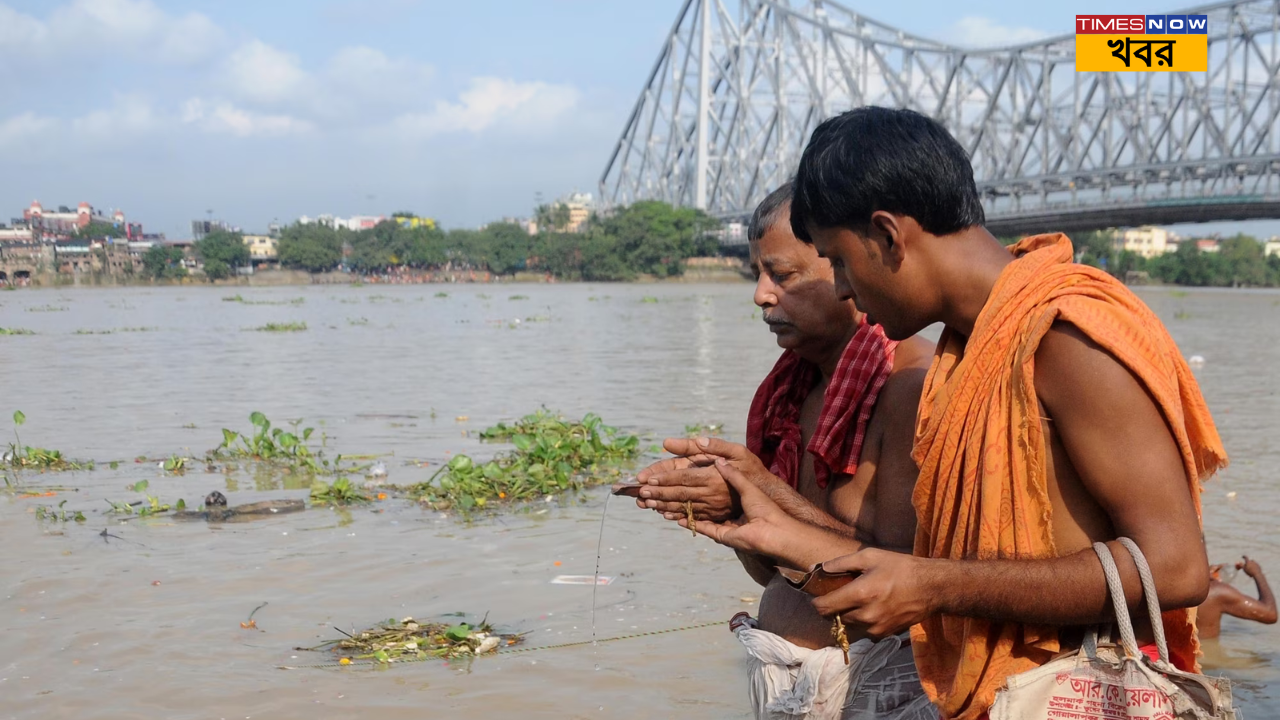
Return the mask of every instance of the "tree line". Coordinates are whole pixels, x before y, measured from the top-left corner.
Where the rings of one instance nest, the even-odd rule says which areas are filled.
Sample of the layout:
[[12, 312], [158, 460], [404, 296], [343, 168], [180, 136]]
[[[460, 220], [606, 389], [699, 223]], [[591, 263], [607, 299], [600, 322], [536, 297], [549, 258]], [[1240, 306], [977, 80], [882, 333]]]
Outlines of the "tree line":
[[1132, 272], [1145, 272], [1152, 279], [1163, 283], [1192, 286], [1242, 287], [1280, 287], [1280, 256], [1265, 256], [1263, 243], [1251, 236], [1243, 234], [1221, 240], [1218, 252], [1206, 252], [1199, 249], [1193, 241], [1180, 242], [1177, 250], [1150, 258], [1144, 258], [1131, 251], [1116, 250], [1111, 232], [1080, 233], [1071, 239], [1081, 262], [1103, 269], [1122, 280]]
[[[502, 276], [521, 271], [547, 273], [561, 279], [602, 281], [631, 279], [642, 274], [664, 277], [681, 274], [685, 258], [719, 253], [719, 243], [707, 233], [719, 227], [719, 223], [699, 210], [674, 207], [663, 202], [645, 201], [628, 206], [607, 217], [591, 216], [579, 233], [543, 231], [531, 236], [519, 224], [493, 223], [479, 230], [427, 228], [406, 228], [393, 221], [385, 221], [368, 230], [353, 231], [314, 224], [295, 224], [282, 230], [277, 252], [281, 266], [316, 273], [334, 270], [344, 263], [344, 247], [349, 249], [345, 265], [356, 273], [371, 274], [402, 268], [429, 270], [444, 268], [486, 270]], [[543, 227], [565, 227], [568, 219], [551, 216]]]

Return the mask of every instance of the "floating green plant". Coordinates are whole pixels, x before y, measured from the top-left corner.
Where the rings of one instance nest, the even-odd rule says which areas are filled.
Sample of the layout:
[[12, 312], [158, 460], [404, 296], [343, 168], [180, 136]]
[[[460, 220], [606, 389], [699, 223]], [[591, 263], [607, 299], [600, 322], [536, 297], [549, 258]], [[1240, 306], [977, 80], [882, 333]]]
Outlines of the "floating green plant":
[[514, 301], [524, 300], [528, 300], [530, 298], [526, 295], [522, 295], [518, 294], [509, 296], [509, 300]]
[[0, 327], [0, 336], [7, 335], [35, 335], [34, 331], [20, 328], [6, 328]]
[[52, 506], [37, 506], [35, 509], [35, 515], [38, 520], [57, 522], [85, 522], [86, 519], [82, 512], [78, 510], [69, 511], [65, 509], [66, 500], [61, 500], [56, 507]]
[[43, 305], [45, 306], [27, 307], [26, 312], [59, 312], [66, 311], [70, 308], [64, 306]]
[[253, 329], [262, 332], [298, 332], [307, 330], [307, 324], [304, 322], [290, 322], [286, 323], [268, 323]]
[[[323, 449], [313, 447], [308, 444], [314, 432], [312, 427], [300, 427], [301, 421], [291, 421], [292, 430], [273, 426], [263, 413], [255, 411], [249, 415], [253, 430], [251, 434], [243, 434], [230, 429], [222, 429], [223, 443], [206, 455], [206, 461], [246, 461], [260, 463], [292, 473], [317, 474], [337, 473], [344, 456], [338, 455], [331, 461], [324, 457]], [[357, 472], [359, 467], [349, 467], [350, 472]]]
[[238, 294], [233, 296], [224, 296], [221, 301], [228, 302], [234, 302], [246, 305], [302, 305], [305, 301], [305, 297], [277, 300], [255, 300], [247, 299]]
[[640, 303], [645, 304], [655, 304], [659, 302], [659, 298], [652, 296], [645, 296], [641, 298]]
[[436, 298], [446, 298], [448, 297], [448, 293], [442, 291], [434, 294], [435, 299]]
[[465, 623], [454, 624], [425, 622], [420, 624], [410, 616], [398, 621], [391, 619], [370, 629], [352, 634], [343, 633], [344, 638], [327, 642], [307, 650], [326, 650], [340, 656], [340, 664], [348, 664], [353, 660], [370, 660], [382, 663], [425, 660], [431, 658], [452, 659], [487, 654], [522, 642], [524, 635], [498, 633], [486, 620], [475, 626]]
[[411, 495], [440, 509], [455, 507], [464, 512], [501, 502], [525, 501], [610, 481], [620, 473], [618, 466], [639, 455], [639, 440], [635, 435], [622, 434], [615, 428], [604, 424], [598, 416], [589, 413], [580, 422], [572, 422], [545, 410], [540, 410], [511, 425], [500, 423], [481, 432], [481, 438], [492, 441], [509, 441], [516, 447], [513, 451], [501, 454], [482, 464], [465, 455], [457, 455], [425, 482], [410, 488]]
[[185, 501], [179, 500], [176, 506], [159, 502], [159, 498], [146, 493], [150, 482], [142, 480], [127, 488], [135, 492], [143, 494], [145, 500], [129, 502], [122, 502], [109, 499], [104, 500], [112, 507], [108, 512], [125, 515], [136, 515], [142, 517], [160, 514], [175, 509], [181, 511], [185, 509]]
[[360, 502], [369, 502], [371, 499], [354, 486], [347, 477], [338, 477], [332, 484], [319, 480], [314, 481], [310, 490], [311, 501], [322, 504], [345, 505]]
[[685, 425], [685, 433], [688, 438], [711, 435], [716, 436], [722, 434], [724, 427], [723, 423], [703, 423], [699, 424]]
[[4, 464], [15, 469], [32, 469], [42, 471], [59, 471], [93, 469], [93, 462], [82, 463], [69, 460], [64, 457], [62, 451], [24, 445], [22, 444], [17, 428], [25, 424], [26, 417], [22, 410], [13, 412], [15, 443], [10, 443], [8, 451], [3, 456]]
[[82, 329], [78, 329], [73, 333], [76, 335], [108, 335], [116, 333], [126, 333], [149, 332], [157, 330], [155, 327], [123, 327], [119, 328], [100, 330]]

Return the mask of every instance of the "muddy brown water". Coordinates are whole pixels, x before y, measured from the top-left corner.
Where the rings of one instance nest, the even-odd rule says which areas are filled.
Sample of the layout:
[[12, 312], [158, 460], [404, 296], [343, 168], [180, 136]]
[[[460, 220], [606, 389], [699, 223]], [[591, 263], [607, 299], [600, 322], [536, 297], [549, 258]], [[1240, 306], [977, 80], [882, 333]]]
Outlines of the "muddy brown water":
[[[385, 453], [390, 483], [424, 480], [452, 452], [484, 457], [502, 448], [479, 444], [475, 431], [545, 405], [577, 417], [590, 410], [652, 442], [694, 423], [724, 423], [727, 436], [740, 440], [750, 395], [778, 353], [744, 285], [393, 286], [239, 289], [246, 300], [302, 303], [252, 306], [221, 300], [237, 291], [205, 288], [31, 290], [0, 294], [0, 327], [32, 329], [34, 336], [0, 337], [0, 417], [24, 410], [23, 442], [99, 461], [97, 471], [18, 478], [25, 485], [74, 487], [51, 498], [0, 498], [0, 718], [420, 718], [512, 714], [528, 717], [748, 717], [743, 656], [725, 625], [581, 647], [479, 659], [471, 663], [426, 662], [378, 671], [275, 669], [326, 658], [293, 650], [384, 619], [470, 613], [529, 634], [529, 645], [591, 640], [591, 586], [551, 585], [556, 574], [592, 574], [605, 489], [468, 525], [394, 499], [345, 511], [319, 509], [242, 524], [175, 523], [162, 517], [122, 522], [104, 513], [106, 501], [139, 498], [125, 487], [145, 478], [161, 500], [196, 503], [213, 488], [236, 504], [277, 497], [306, 498], [305, 483], [249, 473], [207, 474], [198, 466], [177, 478], [132, 458], [203, 452], [220, 442], [220, 428], [248, 429], [248, 413], [258, 409], [278, 423], [300, 417], [328, 437], [329, 453]], [[1206, 532], [1214, 561], [1254, 555], [1280, 579], [1276, 516], [1280, 508], [1280, 292], [1141, 290], [1185, 351], [1207, 360], [1197, 371], [1233, 463], [1204, 493]], [[618, 499], [605, 524], [600, 573], [618, 578], [597, 591], [599, 638], [727, 619], [761, 593], [728, 551]], [[1275, 715], [1280, 706], [1269, 686], [1277, 677], [1277, 629], [1227, 619], [1211, 659], [1240, 683], [1238, 695], [1249, 717]], [[63, 500], [89, 517], [85, 524], [38, 522], [32, 509]], [[269, 322], [306, 321], [306, 332], [277, 334], [245, 330]], [[260, 631], [240, 629], [250, 610], [266, 601], [255, 617]]]

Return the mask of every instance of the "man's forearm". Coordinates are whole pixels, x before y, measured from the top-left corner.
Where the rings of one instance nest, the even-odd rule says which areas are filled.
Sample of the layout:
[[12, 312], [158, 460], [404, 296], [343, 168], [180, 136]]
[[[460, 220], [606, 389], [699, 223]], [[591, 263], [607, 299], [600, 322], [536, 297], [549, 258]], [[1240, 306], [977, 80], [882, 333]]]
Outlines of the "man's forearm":
[[853, 539], [855, 530], [816, 506], [789, 485], [774, 476], [770, 476], [766, 481], [756, 483], [782, 510], [792, 517], [805, 523], [821, 528], [848, 539]]
[[1260, 570], [1253, 578], [1256, 585], [1259, 597], [1259, 602], [1266, 608], [1270, 610], [1270, 614], [1273, 618], [1276, 613], [1276, 599], [1264, 574]]
[[768, 534], [759, 552], [789, 567], [806, 571], [818, 563], [837, 557], [854, 553], [864, 546], [852, 538], [825, 528], [815, 526], [793, 517], [790, 525]]
[[[938, 613], [1032, 624], [1075, 625], [1103, 622], [1114, 617], [1103, 570], [1094, 550], [1089, 549], [1061, 558], [1039, 560], [922, 560], [926, 592], [932, 599], [932, 610]], [[1132, 562], [1125, 551], [1112, 542], [1111, 547], [1116, 558], [1125, 590], [1127, 606], [1134, 607], [1141, 598], [1141, 586]]]

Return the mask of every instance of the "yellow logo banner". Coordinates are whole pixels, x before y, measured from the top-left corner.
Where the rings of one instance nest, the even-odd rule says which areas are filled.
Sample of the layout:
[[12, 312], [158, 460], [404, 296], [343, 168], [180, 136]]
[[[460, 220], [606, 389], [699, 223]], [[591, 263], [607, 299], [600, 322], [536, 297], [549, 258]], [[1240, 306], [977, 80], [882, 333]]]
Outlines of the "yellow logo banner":
[[1203, 34], [1152, 35], [1148, 34], [1109, 35], [1098, 34], [1076, 34], [1076, 71], [1083, 72], [1159, 72], [1179, 71], [1206, 72], [1208, 65], [1208, 36]]

